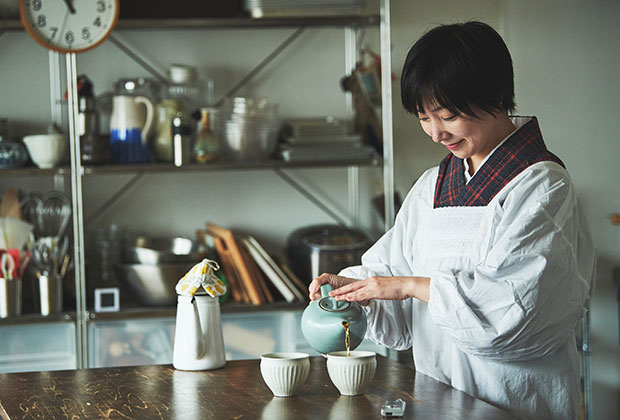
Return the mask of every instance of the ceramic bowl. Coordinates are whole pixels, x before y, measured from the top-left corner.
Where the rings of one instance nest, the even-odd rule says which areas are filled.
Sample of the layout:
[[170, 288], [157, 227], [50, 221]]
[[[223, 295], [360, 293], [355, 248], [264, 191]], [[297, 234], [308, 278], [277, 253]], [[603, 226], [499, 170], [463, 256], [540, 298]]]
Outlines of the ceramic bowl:
[[308, 378], [310, 368], [309, 355], [305, 353], [289, 352], [280, 352], [278, 353], [268, 353], [261, 356], [260, 368], [263, 379], [272, 392], [277, 397], [287, 397], [295, 395], [306, 382]]
[[351, 396], [362, 394], [371, 382], [374, 377], [376, 369], [376, 353], [368, 351], [351, 351], [349, 357], [346, 351], [331, 352], [327, 354], [327, 368], [330, 379], [342, 395]]
[[40, 168], [47, 169], [58, 166], [63, 160], [68, 148], [68, 142], [66, 137], [61, 134], [42, 134], [38, 135], [29, 135], [24, 137], [23, 141], [30, 155], [31, 160]]

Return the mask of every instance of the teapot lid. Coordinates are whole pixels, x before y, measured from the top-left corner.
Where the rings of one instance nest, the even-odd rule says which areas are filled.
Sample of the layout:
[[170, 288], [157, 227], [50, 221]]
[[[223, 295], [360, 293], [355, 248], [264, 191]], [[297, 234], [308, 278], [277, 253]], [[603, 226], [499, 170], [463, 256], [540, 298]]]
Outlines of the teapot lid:
[[324, 310], [331, 312], [340, 312], [348, 310], [351, 306], [351, 303], [349, 302], [338, 301], [329, 295], [329, 292], [334, 288], [329, 284], [324, 284], [320, 287], [321, 291], [322, 297], [318, 302], [319, 307]]

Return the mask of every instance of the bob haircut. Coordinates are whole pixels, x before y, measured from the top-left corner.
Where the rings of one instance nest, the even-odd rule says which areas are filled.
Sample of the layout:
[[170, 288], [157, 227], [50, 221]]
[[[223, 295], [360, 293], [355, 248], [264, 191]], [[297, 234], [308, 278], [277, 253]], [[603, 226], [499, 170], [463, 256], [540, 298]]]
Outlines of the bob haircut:
[[412, 47], [408, 53], [402, 72], [401, 85], [401, 100], [405, 109], [412, 114], [425, 113], [424, 103], [441, 106], [455, 114], [465, 114], [477, 119], [480, 111], [492, 114], [499, 111], [510, 113], [515, 109], [512, 59], [506, 45], [499, 34], [486, 23], [472, 21], [470, 22], [438, 26], [424, 34]]

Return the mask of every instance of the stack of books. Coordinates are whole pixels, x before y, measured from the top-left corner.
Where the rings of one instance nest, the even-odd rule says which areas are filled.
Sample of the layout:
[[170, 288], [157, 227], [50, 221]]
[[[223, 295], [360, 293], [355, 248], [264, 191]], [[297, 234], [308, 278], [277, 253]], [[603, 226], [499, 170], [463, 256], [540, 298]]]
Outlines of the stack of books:
[[276, 262], [274, 258], [268, 254], [259, 242], [253, 236], [235, 234], [230, 230], [208, 222], [205, 231], [199, 231], [199, 236], [209, 236], [212, 240], [219, 259], [219, 263], [225, 275], [229, 290], [229, 296], [233, 301], [255, 305], [260, 305], [281, 300], [288, 302], [303, 302], [308, 301], [307, 285], [300, 281], [286, 264]]

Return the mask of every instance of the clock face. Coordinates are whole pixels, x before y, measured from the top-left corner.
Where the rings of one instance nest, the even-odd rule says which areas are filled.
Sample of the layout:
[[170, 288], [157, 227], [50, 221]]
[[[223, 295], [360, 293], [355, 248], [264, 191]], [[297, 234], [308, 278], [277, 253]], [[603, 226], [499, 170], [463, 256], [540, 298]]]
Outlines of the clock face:
[[118, 17], [119, 5], [118, 0], [20, 0], [20, 13], [22, 21], [28, 32], [36, 41], [47, 48], [61, 52], [81, 52], [93, 48], [103, 41], [111, 32]]

